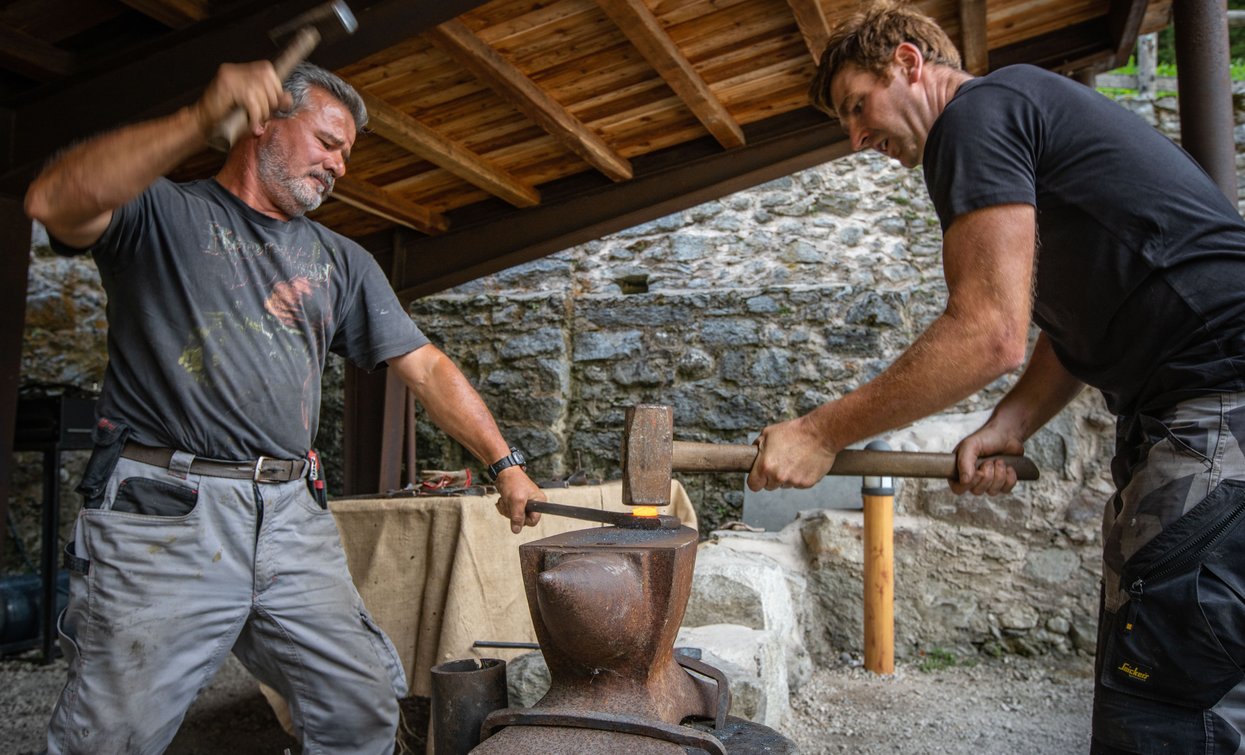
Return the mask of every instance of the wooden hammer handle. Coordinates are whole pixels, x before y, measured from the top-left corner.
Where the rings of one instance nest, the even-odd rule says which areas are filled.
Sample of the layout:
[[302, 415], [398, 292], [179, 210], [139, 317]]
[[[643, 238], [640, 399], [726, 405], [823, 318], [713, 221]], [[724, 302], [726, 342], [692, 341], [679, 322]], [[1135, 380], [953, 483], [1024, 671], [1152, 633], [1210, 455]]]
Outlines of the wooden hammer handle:
[[[884, 476], [914, 478], [952, 479], [958, 476], [955, 454], [946, 453], [862, 450], [846, 449], [836, 455], [834, 463], [827, 474], [839, 476]], [[730, 445], [677, 441], [673, 443], [672, 470], [686, 472], [749, 472], [759, 451], [755, 445]], [[1036, 480], [1039, 476], [1038, 468], [1028, 456], [983, 456], [979, 462], [1000, 459], [1016, 470], [1018, 480]]]
[[[273, 63], [278, 78], [283, 82], [297, 64], [303, 61], [319, 43], [321, 36], [315, 26], [308, 26], [299, 30], [292, 40]], [[248, 116], [244, 108], [238, 107], [233, 110], [220, 121], [208, 142], [209, 146], [220, 151], [227, 152], [247, 128]]]

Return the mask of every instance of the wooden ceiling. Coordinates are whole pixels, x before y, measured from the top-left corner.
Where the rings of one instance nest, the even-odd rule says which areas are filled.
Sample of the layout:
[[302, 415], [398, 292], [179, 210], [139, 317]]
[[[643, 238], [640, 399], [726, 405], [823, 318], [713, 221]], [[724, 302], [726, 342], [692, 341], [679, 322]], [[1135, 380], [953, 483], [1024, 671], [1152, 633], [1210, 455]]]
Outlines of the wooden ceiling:
[[[846, 154], [842, 132], [808, 106], [806, 89], [830, 26], [858, 5], [852, 0], [351, 0], [360, 27], [353, 36], [328, 36], [310, 59], [338, 72], [361, 91], [372, 115], [369, 129], [357, 142], [349, 170], [315, 219], [364, 243], [390, 267], [396, 289], [408, 297], [424, 294]], [[275, 3], [199, 0], [14, 0], [0, 5], [0, 192], [18, 196], [38, 166], [63, 145], [113, 126], [158, 114], [193, 100], [220, 62], [272, 57], [279, 50], [267, 33], [319, 4], [311, 0]], [[1070, 73], [1104, 70], [1126, 60], [1136, 36], [1168, 25], [1171, 0], [925, 0], [913, 3], [942, 23], [976, 74], [1023, 61]], [[206, 151], [177, 170], [177, 178], [211, 175], [221, 157]]]

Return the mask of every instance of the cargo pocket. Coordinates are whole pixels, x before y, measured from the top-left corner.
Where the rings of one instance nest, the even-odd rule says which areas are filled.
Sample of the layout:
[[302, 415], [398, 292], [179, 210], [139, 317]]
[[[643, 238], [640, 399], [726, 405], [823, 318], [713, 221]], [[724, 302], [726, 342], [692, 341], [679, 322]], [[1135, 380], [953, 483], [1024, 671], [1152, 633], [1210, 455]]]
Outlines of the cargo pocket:
[[1109, 623], [1101, 681], [1107, 688], [1182, 707], [1209, 709], [1245, 678], [1245, 643], [1239, 627], [1245, 626], [1245, 606], [1242, 563], [1245, 559], [1245, 481], [1225, 481], [1206, 498], [1136, 553], [1125, 566], [1120, 585], [1127, 586], [1130, 598], [1118, 613], [1103, 616]]
[[137, 477], [122, 480], [117, 488], [111, 507], [111, 511], [137, 514], [156, 517], [181, 517], [191, 513], [197, 502], [198, 490], [180, 485], [159, 480]]
[[404, 698], [408, 691], [406, 676], [397, 652], [389, 639], [366, 611], [360, 610], [359, 615], [361, 620], [368, 633], [378, 660], [389, 676], [397, 698]]

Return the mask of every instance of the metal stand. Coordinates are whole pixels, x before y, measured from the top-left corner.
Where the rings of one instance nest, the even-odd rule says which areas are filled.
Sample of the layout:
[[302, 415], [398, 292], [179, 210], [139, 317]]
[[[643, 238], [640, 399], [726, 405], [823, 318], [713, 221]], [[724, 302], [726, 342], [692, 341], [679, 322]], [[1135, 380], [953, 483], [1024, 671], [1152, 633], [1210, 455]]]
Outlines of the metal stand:
[[94, 419], [94, 399], [61, 397], [53, 397], [19, 400], [14, 451], [43, 451], [43, 502], [41, 514], [41, 543], [40, 558], [41, 600], [39, 608], [40, 644], [43, 664], [49, 664], [58, 652], [55, 625], [58, 604], [57, 593], [57, 579], [61, 549], [59, 533], [60, 515], [60, 479], [61, 453], [66, 450], [92, 449], [91, 430]]

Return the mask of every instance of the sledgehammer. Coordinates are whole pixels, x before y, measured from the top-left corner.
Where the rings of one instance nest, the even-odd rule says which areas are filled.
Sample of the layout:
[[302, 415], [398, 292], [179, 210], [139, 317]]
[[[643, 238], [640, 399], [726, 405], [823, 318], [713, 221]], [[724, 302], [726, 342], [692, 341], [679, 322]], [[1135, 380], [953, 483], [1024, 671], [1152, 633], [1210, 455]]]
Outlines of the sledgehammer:
[[[672, 472], [750, 472], [758, 452], [757, 446], [673, 441], [673, 413], [671, 407], [658, 405], [637, 405], [627, 410], [623, 436], [622, 465], [623, 482], [622, 501], [628, 505], [668, 506]], [[838, 453], [828, 475], [951, 479], [957, 476], [956, 457], [950, 453], [909, 452], [847, 449]], [[981, 463], [999, 458], [1015, 469], [1019, 480], [1036, 480], [1040, 476], [1037, 467], [1027, 456], [982, 456]]]
[[[335, 0], [316, 7], [269, 31], [269, 37], [275, 41], [289, 34], [293, 35], [280, 54], [272, 63], [278, 79], [284, 81], [298, 64], [312, 52], [322, 39], [320, 24], [326, 33], [338, 27], [347, 34], [353, 34], [358, 28], [357, 20], [344, 0]], [[227, 115], [217, 126], [209, 140], [209, 146], [226, 153], [246, 129], [249, 120], [246, 111], [239, 107]]]

